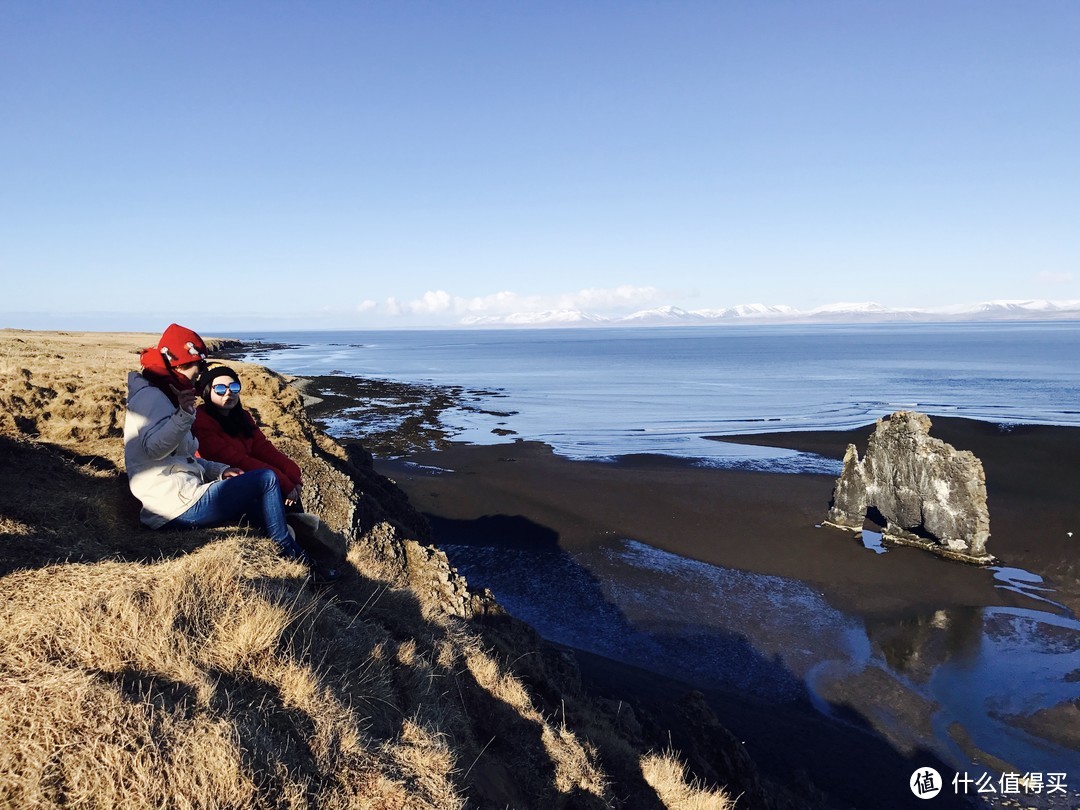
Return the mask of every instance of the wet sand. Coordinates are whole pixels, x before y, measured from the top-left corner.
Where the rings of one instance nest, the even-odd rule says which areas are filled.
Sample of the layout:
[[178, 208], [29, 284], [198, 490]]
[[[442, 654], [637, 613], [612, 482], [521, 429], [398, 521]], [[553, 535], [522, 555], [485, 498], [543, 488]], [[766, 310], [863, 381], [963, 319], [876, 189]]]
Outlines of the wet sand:
[[[943, 560], [918, 549], [895, 548], [885, 555], [870, 554], [853, 535], [819, 526], [828, 508], [834, 477], [822, 475], [769, 473], [696, 467], [682, 460], [656, 456], [631, 456], [614, 463], [573, 461], [558, 457], [544, 444], [519, 442], [507, 445], [451, 445], [448, 450], [415, 454], [407, 461], [454, 470], [455, 475], [428, 475], [402, 461], [379, 461], [380, 471], [401, 483], [419, 511], [452, 521], [472, 521], [484, 516], [520, 516], [556, 534], [559, 546], [572, 552], [614, 537], [632, 539], [693, 559], [722, 566], [799, 579], [814, 584], [836, 608], [864, 615], [923, 607], [996, 605], [1042, 607], [1027, 597], [997, 588], [987, 570]], [[1075, 497], [1080, 479], [1072, 464], [1080, 464], [1080, 430], [1051, 427], [1017, 427], [1007, 434], [985, 423], [937, 419], [932, 434], [984, 458], [993, 533], [988, 548], [1006, 565], [1041, 574], [1056, 591], [1056, 599], [1075, 609], [1080, 607], [1080, 500]], [[849, 440], [864, 448], [869, 427], [852, 432], [768, 434], [724, 440], [786, 447], [840, 458]]]

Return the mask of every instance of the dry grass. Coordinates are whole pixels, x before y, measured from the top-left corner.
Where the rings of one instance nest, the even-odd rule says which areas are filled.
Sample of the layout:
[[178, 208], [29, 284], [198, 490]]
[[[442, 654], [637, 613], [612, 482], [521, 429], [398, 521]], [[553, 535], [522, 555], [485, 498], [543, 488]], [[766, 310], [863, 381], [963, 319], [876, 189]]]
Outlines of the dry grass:
[[240, 539], [218, 542], [187, 556], [158, 564], [108, 563], [58, 566], [8, 575], [0, 618], [0, 805], [253, 807], [274, 806], [366, 807], [385, 802], [387, 806], [454, 807], [463, 804], [442, 750], [437, 757], [396, 757], [396, 748], [418, 747], [408, 728], [402, 728], [396, 740], [373, 740], [363, 730], [368, 721], [361, 707], [349, 707], [327, 682], [332, 668], [319, 666], [315, 656], [326, 657], [325, 638], [318, 638], [320, 600], [304, 587], [297, 565], [273, 558], [271, 548], [247, 562]]
[[[300, 566], [277, 557], [273, 544], [243, 531], [149, 532], [137, 524], [137, 505], [127, 492], [120, 437], [127, 372], [154, 336], [39, 333], [0, 330], [0, 807], [249, 807], [392, 808], [653, 806], [678, 778], [613, 787], [603, 756], [627, 772], [637, 750], [579, 695], [564, 697], [554, 682], [573, 682], [565, 673], [546, 674], [532, 648], [494, 650], [481, 627], [465, 620], [477, 606], [493, 609], [449, 569], [443, 554], [420, 544], [404, 528], [410, 518], [360, 491], [344, 451], [308, 423], [298, 394], [279, 377], [255, 366], [244, 366], [245, 402], [305, 470], [307, 504], [350, 544], [345, 577], [332, 594], [312, 592]], [[508, 635], [498, 644], [533, 644], [535, 637]], [[689, 788], [671, 801], [713, 794]]]
[[724, 791], [707, 789], [687, 777], [686, 767], [672, 751], [666, 751], [662, 753], [651, 753], [641, 759], [641, 769], [646, 781], [653, 787], [664, 804], [672, 810], [730, 810], [737, 805]]

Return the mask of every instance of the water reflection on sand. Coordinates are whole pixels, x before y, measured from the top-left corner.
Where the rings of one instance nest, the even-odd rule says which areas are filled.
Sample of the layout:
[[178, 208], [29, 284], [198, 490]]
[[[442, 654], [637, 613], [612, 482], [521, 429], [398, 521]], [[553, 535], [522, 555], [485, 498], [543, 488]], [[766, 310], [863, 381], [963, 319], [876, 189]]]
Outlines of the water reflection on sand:
[[[690, 560], [632, 540], [621, 540], [571, 556], [560, 550], [513, 549], [478, 546], [447, 546], [449, 558], [474, 585], [490, 587], [502, 605], [553, 640], [711, 688], [734, 691], [777, 702], [805, 699], [836, 719], [862, 717], [902, 752], [929, 748], [958, 769], [969, 768], [976, 758], [1025, 771], [1080, 771], [1080, 753], [1018, 728], [1016, 722], [1040, 710], [1080, 698], [1080, 622], [1070, 616], [1018, 608], [953, 608], [886, 617], [862, 618], [840, 612], [805, 582], [725, 568]], [[1001, 578], [1004, 583], [1024, 580], [1014, 573]]]

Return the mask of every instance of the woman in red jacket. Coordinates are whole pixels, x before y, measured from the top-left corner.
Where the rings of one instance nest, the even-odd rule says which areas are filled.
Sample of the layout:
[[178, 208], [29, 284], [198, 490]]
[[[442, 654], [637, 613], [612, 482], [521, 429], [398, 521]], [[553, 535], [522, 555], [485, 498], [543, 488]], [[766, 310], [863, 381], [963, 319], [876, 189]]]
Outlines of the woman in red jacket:
[[302, 486], [301, 471], [297, 464], [274, 447], [257, 426], [253, 418], [240, 402], [241, 383], [236, 372], [226, 366], [215, 366], [202, 374], [196, 383], [204, 403], [197, 408], [192, 431], [198, 440], [200, 457], [223, 462], [247, 472], [258, 469], [270, 469], [276, 474], [285, 505], [298, 510]]

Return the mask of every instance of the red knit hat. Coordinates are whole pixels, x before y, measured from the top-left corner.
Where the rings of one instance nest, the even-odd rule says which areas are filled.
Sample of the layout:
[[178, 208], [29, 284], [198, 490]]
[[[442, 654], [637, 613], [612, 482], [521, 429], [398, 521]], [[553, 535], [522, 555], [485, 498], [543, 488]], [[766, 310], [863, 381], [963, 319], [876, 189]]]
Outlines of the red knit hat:
[[140, 355], [140, 362], [142, 366], [156, 372], [165, 373], [171, 368], [205, 360], [207, 349], [201, 337], [194, 331], [174, 323], [167, 327], [160, 339], [156, 349], [152, 347], [143, 350]]

